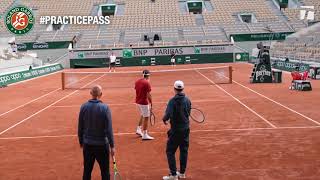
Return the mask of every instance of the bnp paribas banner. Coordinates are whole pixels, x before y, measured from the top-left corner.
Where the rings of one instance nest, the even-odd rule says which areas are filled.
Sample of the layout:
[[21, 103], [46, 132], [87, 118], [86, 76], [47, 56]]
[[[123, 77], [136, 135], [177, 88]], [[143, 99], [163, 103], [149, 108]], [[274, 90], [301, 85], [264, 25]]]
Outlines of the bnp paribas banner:
[[278, 33], [265, 33], [247, 34], [231, 34], [230, 37], [231, 35], [234, 39], [234, 41], [258, 41], [275, 40], [285, 40], [285, 38], [289, 35], [293, 33], [294, 32], [280, 32]]
[[[180, 55], [203, 54], [209, 54], [228, 53], [232, 53], [233, 51], [233, 47], [231, 46], [225, 45], [222, 45], [218, 46], [200, 46], [178, 47], [173, 47], [153, 48], [131, 49], [122, 49], [112, 50], [113, 53], [118, 57], [129, 58], [138, 57], [161, 56], [170, 56], [171, 54]], [[110, 56], [111, 52], [111, 50], [97, 50], [93, 51], [75, 51], [70, 54], [70, 59], [80, 59], [101, 58], [105, 58]]]
[[23, 43], [17, 44], [18, 51], [25, 51], [35, 49], [65, 49], [69, 47], [70, 41], [58, 41], [54, 42], [33, 42]]
[[30, 79], [48, 74], [58, 71], [62, 70], [64, 68], [60, 65], [62, 64], [52, 64], [54, 65], [45, 66], [34, 69], [32, 69], [24, 71], [17, 72], [0, 75], [0, 87], [4, 86], [21, 81], [25, 80]]

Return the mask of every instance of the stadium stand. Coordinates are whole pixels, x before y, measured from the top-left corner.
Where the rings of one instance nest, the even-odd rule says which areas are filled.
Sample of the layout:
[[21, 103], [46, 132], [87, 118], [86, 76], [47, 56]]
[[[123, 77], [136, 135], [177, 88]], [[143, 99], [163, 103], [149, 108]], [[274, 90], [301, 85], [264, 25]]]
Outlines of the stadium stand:
[[317, 24], [312, 26], [306, 29], [304, 29], [290, 36], [284, 41], [282, 42], [278, 42], [274, 44], [271, 50], [271, 56], [275, 58], [285, 58], [287, 57], [292, 60], [298, 60], [313, 61], [320, 62], [320, 23]]
[[[1, 0], [0, 3], [0, 18], [2, 15], [3, 17], [6, 12], [9, 6], [10, 7], [13, 3], [15, 1], [11, 0]], [[0, 21], [0, 34], [7, 35], [9, 34], [6, 29], [5, 24], [4, 26], [4, 22], [1, 18]]]
[[[77, 37], [77, 42], [74, 48], [81, 49], [95, 49], [137, 47], [149, 47], [150, 43], [147, 38], [154, 37], [155, 34], [159, 35], [159, 40], [152, 42], [154, 47], [163, 46], [210, 44], [226, 44], [230, 43], [230, 36], [234, 34], [251, 34], [291, 32], [295, 32], [307, 26], [306, 21], [299, 20], [299, 8], [295, 9], [286, 9], [281, 12], [273, 4], [273, 0], [208, 0], [204, 1], [202, 14], [195, 14], [187, 12], [186, 1], [163, 0], [153, 2], [146, 0], [78, 0], [70, 1], [56, 0], [53, 4], [51, 0], [39, 0], [35, 1], [25, 0], [21, 0], [18, 2], [32, 8], [37, 19], [41, 16], [46, 15], [97, 15], [99, 5], [109, 3], [116, 4], [118, 8], [115, 15], [110, 17], [111, 24], [107, 25], [68, 25], [59, 30], [53, 31], [49, 31], [47, 26], [38, 24], [38, 19], [33, 30], [27, 36], [16, 37], [16, 42], [20, 43], [31, 42], [46, 42], [69, 41], [75, 36]], [[320, 2], [317, 0], [300, 0], [299, 5], [313, 5], [315, 8], [315, 19], [318, 20], [319, 6]], [[318, 53], [314, 53], [318, 46], [312, 46], [313, 49], [297, 52], [298, 57], [306, 57], [308, 56], [317, 57]], [[275, 46], [282, 46], [273, 54], [284, 54], [281, 52], [290, 52], [298, 48], [303, 49], [304, 47], [288, 47], [276, 44]], [[4, 12], [7, 8], [16, 2], [12, 0], [5, 0], [0, 2], [1, 6], [0, 12]], [[246, 23], [244, 19], [240, 18], [241, 15], [248, 15], [252, 17], [252, 23]], [[53, 54], [49, 54], [50, 57], [57, 57]], [[0, 26], [3, 26], [3, 21], [1, 21]], [[0, 33], [5, 28], [1, 28]]]
[[179, 6], [177, 1], [165, 0], [157, 1], [153, 3], [149, 1], [135, 0], [131, 0], [129, 1], [125, 1], [125, 15], [121, 16], [115, 16], [111, 18], [111, 22], [110, 27], [114, 29], [131, 28], [146, 28], [157, 27], [188, 26], [195, 26], [194, 16], [189, 14], [183, 14], [179, 13]]
[[256, 18], [258, 22], [266, 22], [279, 21], [279, 18], [273, 13], [264, 0], [258, 0], [254, 1], [248, 0], [226, 0], [222, 1], [218, 0], [211, 0], [211, 2], [214, 6], [215, 10], [212, 12], [204, 12], [204, 17], [206, 24], [214, 24], [233, 23], [237, 22], [236, 14], [241, 13], [252, 13]]
[[[287, 17], [289, 22], [293, 22], [300, 21], [300, 10], [306, 10], [307, 13], [310, 9], [298, 7], [296, 8], [288, 8], [283, 10], [284, 13]], [[320, 19], [320, 1], [316, 0], [300, 0], [299, 3], [304, 6], [313, 6], [314, 8], [315, 9], [311, 11], [314, 11], [314, 19], [315, 21], [319, 21]]]

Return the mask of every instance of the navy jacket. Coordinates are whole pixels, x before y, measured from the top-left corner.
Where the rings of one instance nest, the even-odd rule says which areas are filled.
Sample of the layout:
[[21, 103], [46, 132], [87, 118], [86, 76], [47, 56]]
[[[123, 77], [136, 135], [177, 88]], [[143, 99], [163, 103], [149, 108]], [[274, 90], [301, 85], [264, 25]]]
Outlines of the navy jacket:
[[114, 142], [112, 125], [111, 112], [108, 106], [104, 104], [99, 100], [92, 99], [82, 105], [80, 111], [79, 115], [78, 132], [79, 144], [98, 145], [110, 145], [110, 147], [114, 147]]
[[186, 97], [184, 93], [178, 93], [171, 99], [170, 100], [167, 106], [165, 114], [163, 118], [164, 121], [168, 121], [170, 118], [171, 129], [174, 130], [182, 130], [189, 129], [189, 117], [191, 109], [191, 102], [188, 97]]

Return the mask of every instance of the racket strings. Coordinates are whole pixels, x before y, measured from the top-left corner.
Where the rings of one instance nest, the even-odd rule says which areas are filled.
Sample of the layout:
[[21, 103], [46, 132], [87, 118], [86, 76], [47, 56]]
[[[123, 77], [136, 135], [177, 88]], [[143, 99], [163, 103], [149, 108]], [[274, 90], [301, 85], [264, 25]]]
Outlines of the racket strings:
[[194, 108], [192, 108], [191, 111], [190, 115], [193, 120], [195, 120], [195, 121], [200, 123], [204, 122], [205, 118], [204, 114], [201, 110]]

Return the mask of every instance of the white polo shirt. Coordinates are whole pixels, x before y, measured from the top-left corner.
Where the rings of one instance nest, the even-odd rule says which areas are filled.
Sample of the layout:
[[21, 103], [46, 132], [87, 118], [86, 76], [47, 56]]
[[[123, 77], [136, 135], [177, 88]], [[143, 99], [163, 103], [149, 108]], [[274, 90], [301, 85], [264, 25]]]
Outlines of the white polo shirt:
[[116, 56], [115, 55], [111, 55], [110, 58], [110, 63], [115, 63], [116, 59]]

